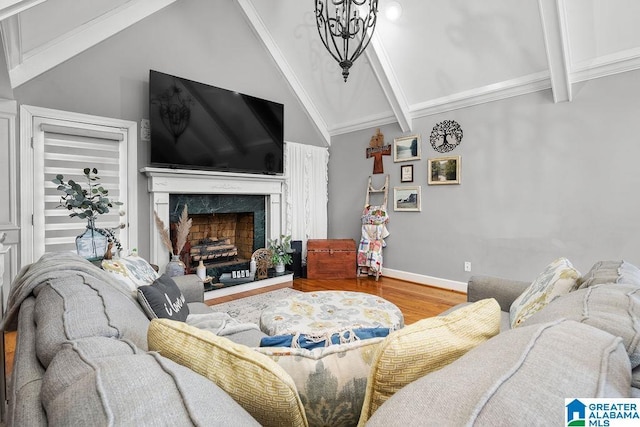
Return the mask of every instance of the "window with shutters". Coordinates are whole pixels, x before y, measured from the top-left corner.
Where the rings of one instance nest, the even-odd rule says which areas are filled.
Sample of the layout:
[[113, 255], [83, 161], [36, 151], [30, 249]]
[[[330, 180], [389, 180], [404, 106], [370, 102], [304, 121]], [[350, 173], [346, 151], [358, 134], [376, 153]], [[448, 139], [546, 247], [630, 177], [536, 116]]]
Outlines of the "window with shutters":
[[26, 106], [22, 106], [21, 113], [22, 132], [28, 135], [21, 135], [21, 164], [22, 168], [21, 181], [23, 232], [22, 265], [36, 260], [45, 252], [75, 251], [75, 238], [85, 230], [86, 220], [69, 217], [70, 211], [60, 206], [61, 193], [52, 181], [59, 174], [64, 176], [65, 181], [72, 179], [88, 189], [88, 183], [83, 173], [84, 168], [97, 168], [100, 185], [108, 190], [110, 200], [123, 202], [123, 206], [115, 206], [106, 214], [99, 215], [96, 221], [96, 227], [113, 229], [126, 252], [137, 244], [136, 225], [131, 218], [135, 216], [137, 200], [136, 195], [136, 124], [132, 122]]

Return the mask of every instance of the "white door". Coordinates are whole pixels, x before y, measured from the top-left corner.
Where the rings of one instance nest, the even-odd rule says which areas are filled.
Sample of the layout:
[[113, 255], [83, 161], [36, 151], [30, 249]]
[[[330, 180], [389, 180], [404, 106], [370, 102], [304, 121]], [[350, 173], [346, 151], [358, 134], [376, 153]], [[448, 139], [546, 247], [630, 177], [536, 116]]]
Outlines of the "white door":
[[121, 207], [116, 206], [107, 214], [100, 215], [96, 222], [97, 227], [115, 229], [117, 236], [126, 251], [137, 245], [136, 209], [137, 203], [136, 185], [137, 165], [137, 127], [135, 122], [119, 120], [28, 106], [21, 106], [21, 218], [22, 222], [21, 245], [21, 266], [33, 262], [46, 252], [75, 251], [75, 238], [85, 230], [86, 220], [69, 217], [69, 210], [59, 206], [61, 193], [52, 181], [59, 174], [63, 175], [65, 181], [72, 179], [87, 189], [87, 181], [82, 171], [86, 168], [97, 168], [101, 186], [108, 189], [110, 200], [123, 202]]

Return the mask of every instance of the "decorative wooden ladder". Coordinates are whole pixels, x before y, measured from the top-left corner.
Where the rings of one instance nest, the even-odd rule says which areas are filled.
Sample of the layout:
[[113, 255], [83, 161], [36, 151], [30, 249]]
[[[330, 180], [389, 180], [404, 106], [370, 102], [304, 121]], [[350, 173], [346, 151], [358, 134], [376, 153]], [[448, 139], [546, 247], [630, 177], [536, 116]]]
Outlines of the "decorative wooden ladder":
[[389, 175], [385, 175], [385, 182], [383, 186], [379, 189], [374, 189], [372, 182], [372, 178], [373, 177], [369, 176], [366, 195], [365, 202], [365, 207], [370, 206], [370, 195], [373, 193], [384, 193], [383, 203], [382, 205], [386, 210], [388, 199], [389, 179]]
[[[384, 184], [381, 188], [377, 189], [373, 187], [372, 181], [372, 177], [369, 176], [366, 195], [365, 200], [365, 208], [370, 205], [370, 198], [371, 194], [376, 193], [383, 193], [383, 203], [382, 205], [386, 211], [388, 201], [389, 179], [389, 175], [386, 175]], [[364, 266], [358, 265], [357, 270], [357, 276], [365, 275], [369, 275], [369, 266]], [[377, 282], [380, 275], [380, 271], [377, 271], [375, 277]]]

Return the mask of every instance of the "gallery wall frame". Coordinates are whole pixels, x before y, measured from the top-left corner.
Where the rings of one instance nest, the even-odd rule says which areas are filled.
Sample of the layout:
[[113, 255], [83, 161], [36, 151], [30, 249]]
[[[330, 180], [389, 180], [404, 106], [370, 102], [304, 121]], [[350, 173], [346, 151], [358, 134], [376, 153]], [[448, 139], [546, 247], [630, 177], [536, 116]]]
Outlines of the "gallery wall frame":
[[399, 187], [394, 187], [394, 211], [404, 211], [408, 212], [412, 211], [417, 212], [421, 211], [421, 186], [401, 186]]
[[401, 162], [419, 160], [421, 159], [421, 139], [420, 135], [412, 135], [403, 137], [395, 138], [393, 144], [393, 150], [394, 162]]
[[461, 156], [448, 156], [428, 159], [428, 185], [434, 185], [459, 184], [461, 183], [460, 177], [461, 169]]
[[413, 165], [402, 165], [401, 168], [400, 181], [403, 183], [409, 182], [413, 182]]

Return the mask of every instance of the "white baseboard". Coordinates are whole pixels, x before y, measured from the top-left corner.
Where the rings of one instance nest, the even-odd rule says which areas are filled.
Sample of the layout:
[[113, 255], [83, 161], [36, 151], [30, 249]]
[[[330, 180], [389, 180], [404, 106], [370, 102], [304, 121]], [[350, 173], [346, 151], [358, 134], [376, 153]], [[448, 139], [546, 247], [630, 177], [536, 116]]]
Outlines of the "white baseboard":
[[382, 275], [386, 277], [394, 278], [408, 281], [420, 284], [425, 285], [467, 293], [467, 283], [461, 282], [413, 273], [397, 270], [387, 268], [383, 268]]

